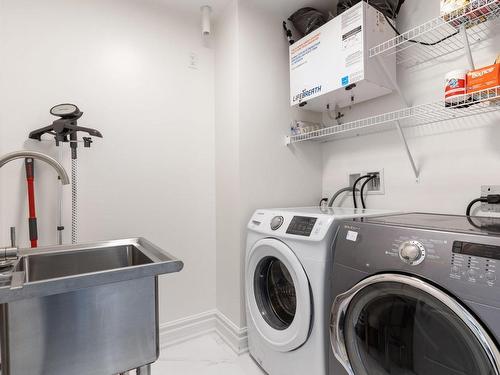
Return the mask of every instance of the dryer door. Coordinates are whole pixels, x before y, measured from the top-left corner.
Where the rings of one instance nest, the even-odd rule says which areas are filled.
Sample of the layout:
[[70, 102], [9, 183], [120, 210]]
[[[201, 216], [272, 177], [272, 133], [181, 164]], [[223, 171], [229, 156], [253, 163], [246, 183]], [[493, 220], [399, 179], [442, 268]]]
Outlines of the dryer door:
[[259, 334], [274, 350], [282, 352], [292, 351], [302, 345], [307, 340], [311, 322], [311, 298], [308, 279], [300, 262], [291, 249], [281, 241], [274, 239], [262, 239], [254, 245], [247, 255], [246, 278], [246, 296], [249, 316]]
[[350, 375], [392, 374], [425, 375], [435, 374], [444, 375], [499, 375], [500, 354], [496, 345], [487, 332], [470, 312], [455, 299], [439, 289], [418, 278], [396, 274], [383, 274], [367, 278], [345, 293], [335, 298], [331, 318], [331, 344], [336, 357]]

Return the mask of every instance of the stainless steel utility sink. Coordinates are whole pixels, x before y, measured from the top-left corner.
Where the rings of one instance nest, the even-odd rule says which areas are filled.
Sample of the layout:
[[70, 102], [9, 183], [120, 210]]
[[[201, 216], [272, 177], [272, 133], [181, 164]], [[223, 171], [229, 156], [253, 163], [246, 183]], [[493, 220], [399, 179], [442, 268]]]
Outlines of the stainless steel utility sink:
[[177, 272], [183, 268], [183, 263], [143, 238], [136, 238], [96, 243], [21, 250], [19, 260], [13, 267], [11, 277], [4, 277], [0, 287], [0, 343], [2, 355], [2, 375], [111, 375], [146, 366], [157, 360], [159, 353], [158, 304], [158, 275]]

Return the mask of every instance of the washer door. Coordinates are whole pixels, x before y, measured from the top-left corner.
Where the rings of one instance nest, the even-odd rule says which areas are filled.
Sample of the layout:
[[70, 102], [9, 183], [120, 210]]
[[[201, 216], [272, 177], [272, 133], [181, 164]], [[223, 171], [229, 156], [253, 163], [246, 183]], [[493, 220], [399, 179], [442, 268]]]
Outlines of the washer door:
[[282, 242], [275, 239], [262, 239], [253, 246], [247, 256], [246, 279], [246, 297], [250, 318], [259, 334], [274, 350], [282, 352], [292, 351], [305, 343], [308, 337], [311, 321], [311, 298], [308, 279], [301, 264], [291, 249]]
[[353, 288], [335, 299], [331, 316], [331, 344], [336, 357], [350, 375], [394, 374], [417, 375], [499, 375], [500, 354], [495, 343], [471, 313], [456, 300], [433, 286], [418, 278], [395, 274], [384, 274], [371, 277], [362, 281]]

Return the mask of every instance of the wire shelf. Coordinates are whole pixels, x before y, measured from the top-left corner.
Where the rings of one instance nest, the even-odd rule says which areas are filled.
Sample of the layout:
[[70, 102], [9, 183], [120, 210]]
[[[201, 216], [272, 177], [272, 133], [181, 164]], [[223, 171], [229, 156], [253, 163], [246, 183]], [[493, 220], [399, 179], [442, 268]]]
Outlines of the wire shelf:
[[370, 117], [301, 134], [293, 135], [287, 137], [287, 144], [291, 144], [310, 140], [321, 141], [326, 141], [337, 136], [344, 135], [351, 133], [359, 134], [363, 130], [370, 131], [383, 130], [382, 126], [399, 121], [402, 127], [409, 127], [423, 125], [467, 117], [491, 112], [500, 110], [500, 86], [497, 87], [468, 94], [455, 97], [452, 102], [448, 103], [441, 101], [406, 108]]
[[460, 34], [460, 27], [465, 27], [471, 45], [495, 35], [495, 28], [500, 12], [500, 0], [473, 0], [466, 6], [444, 16], [433, 19], [400, 35], [370, 49], [369, 56], [374, 57], [379, 55], [384, 56], [396, 54], [396, 62], [405, 67], [412, 67], [450, 54], [464, 48], [463, 38]]

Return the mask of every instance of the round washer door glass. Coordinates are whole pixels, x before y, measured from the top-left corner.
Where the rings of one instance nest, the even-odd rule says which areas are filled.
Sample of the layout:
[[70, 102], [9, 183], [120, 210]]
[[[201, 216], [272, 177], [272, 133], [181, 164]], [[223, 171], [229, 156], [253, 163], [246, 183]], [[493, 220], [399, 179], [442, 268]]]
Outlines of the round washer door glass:
[[492, 364], [482, 344], [463, 319], [437, 298], [413, 286], [392, 282], [381, 282], [364, 287], [352, 299], [347, 310], [344, 322], [344, 336], [346, 349], [352, 369], [356, 375], [386, 374], [425, 375], [435, 374], [444, 375], [498, 375], [497, 370]]
[[276, 239], [267, 239], [258, 240], [247, 255], [246, 276], [246, 295], [248, 311], [253, 327], [261, 338], [276, 351], [285, 352], [291, 351], [301, 346], [307, 340], [310, 330], [312, 306], [309, 282], [303, 267], [293, 251], [284, 243]]
[[285, 264], [275, 257], [270, 256], [262, 259], [257, 266], [254, 276], [254, 291], [256, 301], [262, 316], [270, 326], [278, 330], [284, 330], [291, 326], [294, 319], [296, 312], [297, 301], [295, 288], [293, 280]]

